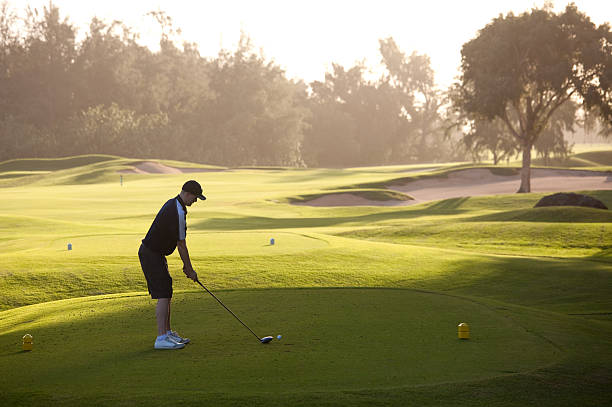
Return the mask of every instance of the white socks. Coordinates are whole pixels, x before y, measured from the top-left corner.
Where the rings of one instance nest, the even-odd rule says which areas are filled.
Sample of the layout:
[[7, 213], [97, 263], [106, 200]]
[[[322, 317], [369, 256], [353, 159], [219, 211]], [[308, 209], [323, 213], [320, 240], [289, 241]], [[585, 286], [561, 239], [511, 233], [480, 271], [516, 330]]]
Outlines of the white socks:
[[157, 336], [156, 341], [160, 341], [166, 339], [166, 337], [172, 333], [172, 331], [170, 330], [168, 330], [167, 333], [159, 336]]

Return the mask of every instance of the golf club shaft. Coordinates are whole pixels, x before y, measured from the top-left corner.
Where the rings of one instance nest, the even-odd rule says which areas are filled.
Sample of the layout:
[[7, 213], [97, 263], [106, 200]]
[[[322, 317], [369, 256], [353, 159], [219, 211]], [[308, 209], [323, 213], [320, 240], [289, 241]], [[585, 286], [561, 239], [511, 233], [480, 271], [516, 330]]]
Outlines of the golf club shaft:
[[214, 298], [229, 312], [245, 327], [259, 340], [261, 339], [243, 322], [227, 307], [210, 291], [198, 280], [195, 281], [203, 288]]

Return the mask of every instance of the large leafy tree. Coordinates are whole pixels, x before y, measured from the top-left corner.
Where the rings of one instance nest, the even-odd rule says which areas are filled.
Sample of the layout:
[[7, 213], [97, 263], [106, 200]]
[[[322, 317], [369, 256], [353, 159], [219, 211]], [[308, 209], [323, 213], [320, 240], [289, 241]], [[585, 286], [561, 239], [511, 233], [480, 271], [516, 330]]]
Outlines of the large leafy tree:
[[479, 32], [477, 36], [462, 47], [462, 75], [454, 103], [468, 114], [475, 115], [491, 120], [497, 118], [503, 121], [515, 139], [522, 153], [521, 185], [518, 192], [530, 192], [530, 171], [532, 147], [544, 130], [555, 111], [572, 98], [582, 101], [587, 109], [595, 108], [606, 122], [612, 121], [612, 35], [608, 23], [597, 27], [573, 4], [569, 4], [563, 13], [555, 14], [549, 8], [535, 9], [517, 16], [510, 14], [496, 18]]
[[41, 12], [27, 8], [26, 18], [20, 19], [9, 9], [6, 3], [2, 3], [0, 9], [0, 159], [27, 155], [50, 155], [59, 141], [54, 133], [58, 123], [71, 115], [74, 111], [74, 88], [72, 78], [74, 73], [75, 43], [75, 28], [65, 19], [61, 19], [58, 9], [51, 4]]
[[464, 136], [462, 140], [466, 148], [471, 154], [473, 159], [478, 161], [491, 155], [493, 160], [494, 166], [503, 160], [507, 160], [516, 155], [516, 144], [513, 139], [513, 137], [508, 131], [504, 123], [499, 119], [491, 120], [481, 119], [477, 119], [472, 121], [470, 129]]
[[[471, 154], [473, 159], [478, 160], [491, 155], [495, 165], [504, 160], [508, 160], [519, 153], [515, 139], [508, 127], [500, 118], [489, 120], [477, 117], [472, 119], [465, 118], [456, 123], [469, 129], [462, 138], [464, 145]], [[573, 133], [577, 115], [577, 105], [571, 100], [564, 104], [553, 113], [546, 126], [534, 143], [534, 148], [538, 155], [543, 159], [545, 163], [549, 163], [550, 156], [565, 158], [569, 155], [571, 148], [565, 137], [566, 132]], [[512, 123], [516, 126], [520, 126], [520, 123]]]
[[550, 162], [551, 156], [557, 158], [566, 159], [571, 152], [571, 145], [565, 138], [565, 133], [573, 133], [577, 118], [577, 105], [572, 101], [568, 101], [555, 111], [546, 127], [536, 141], [534, 146], [538, 156], [541, 157], [547, 166]]
[[242, 33], [237, 49], [233, 53], [223, 50], [211, 64], [209, 85], [214, 97], [204, 103], [201, 118], [202, 126], [207, 128], [207, 136], [203, 137], [201, 155], [207, 157], [209, 162], [224, 163], [235, 165], [279, 165], [296, 166], [302, 164], [300, 152], [303, 134], [302, 130], [306, 113], [299, 103], [306, 96], [306, 87], [301, 83], [287, 79], [283, 70], [272, 61], [267, 61], [262, 54], [256, 53], [249, 37]]
[[333, 70], [325, 75], [325, 82], [314, 81], [311, 85], [310, 109], [312, 113], [305, 135], [304, 150], [305, 160], [309, 165], [324, 166], [378, 165], [383, 164], [441, 160], [445, 150], [444, 129], [440, 112], [442, 98], [434, 83], [434, 77], [428, 56], [415, 53], [408, 55], [401, 51], [392, 37], [379, 40], [381, 57], [386, 70], [378, 80], [368, 80], [366, 67], [361, 62], [348, 69], [333, 63]]
[[382, 160], [388, 150], [387, 144], [380, 139], [390, 134], [384, 129], [377, 129], [375, 123], [383, 123], [394, 126], [393, 120], [380, 120], [384, 112], [376, 107], [378, 102], [387, 103], [390, 98], [381, 98], [377, 93], [376, 84], [371, 83], [364, 78], [365, 67], [360, 63], [348, 69], [334, 62], [331, 72], [326, 72], [324, 81], [314, 81], [311, 85], [312, 93], [309, 101], [312, 114], [308, 121], [308, 127], [305, 133], [303, 153], [307, 164], [311, 166], [324, 166], [329, 167], [363, 165], [371, 159]]
[[402, 121], [400, 106], [394, 91], [389, 83], [370, 81], [366, 79], [364, 74], [366, 69], [363, 64], [358, 64], [348, 69], [333, 63], [333, 71], [326, 73], [324, 82], [315, 81], [311, 84], [312, 94], [310, 100], [311, 115], [308, 128], [305, 133], [304, 152], [307, 164], [318, 166], [345, 166], [374, 165], [388, 162]]
[[382, 60], [388, 73], [381, 80], [390, 87], [400, 109], [400, 129], [394, 150], [394, 158], [411, 161], [435, 161], [439, 159], [445, 143], [443, 139], [444, 131], [442, 122], [441, 109], [443, 102], [442, 96], [435, 85], [434, 72], [431, 67], [429, 56], [413, 52], [410, 56], [402, 52], [393, 39], [390, 37], [379, 41]]

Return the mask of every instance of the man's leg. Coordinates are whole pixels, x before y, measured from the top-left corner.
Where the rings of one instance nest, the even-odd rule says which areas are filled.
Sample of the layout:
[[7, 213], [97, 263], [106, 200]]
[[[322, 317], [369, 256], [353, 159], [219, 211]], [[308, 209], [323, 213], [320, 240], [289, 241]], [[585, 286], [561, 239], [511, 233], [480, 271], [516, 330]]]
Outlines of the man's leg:
[[168, 301], [168, 311], [166, 325], [166, 332], [167, 332], [171, 331], [170, 325], [171, 307], [171, 298], [169, 298]]
[[158, 330], [158, 336], [166, 335], [167, 331], [169, 330], [169, 326], [170, 310], [170, 298], [160, 298], [157, 303], [156, 310], [156, 315]]
[[158, 328], [158, 338], [156, 339], [155, 346], [156, 349], [180, 349], [184, 347], [185, 343], [179, 343], [171, 336], [166, 333], [169, 331], [170, 311], [170, 304], [171, 298], [159, 298], [156, 307], [156, 316]]
[[168, 312], [165, 327], [166, 331], [164, 332], [168, 334], [172, 332], [172, 336], [171, 334], [172, 339], [179, 343], [186, 344], [190, 343], [190, 339], [181, 337], [178, 333], [174, 332], [171, 331], [170, 318], [171, 320], [171, 298], [169, 298], [168, 301]]

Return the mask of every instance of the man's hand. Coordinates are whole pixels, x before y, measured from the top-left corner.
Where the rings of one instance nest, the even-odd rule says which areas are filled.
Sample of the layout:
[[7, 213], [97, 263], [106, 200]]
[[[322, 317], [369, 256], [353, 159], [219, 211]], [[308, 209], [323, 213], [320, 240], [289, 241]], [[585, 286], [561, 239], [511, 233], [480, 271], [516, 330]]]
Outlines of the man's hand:
[[187, 278], [191, 279], [192, 281], [197, 282], [198, 280], [197, 274], [192, 267], [183, 267], [183, 272], [186, 274]]

